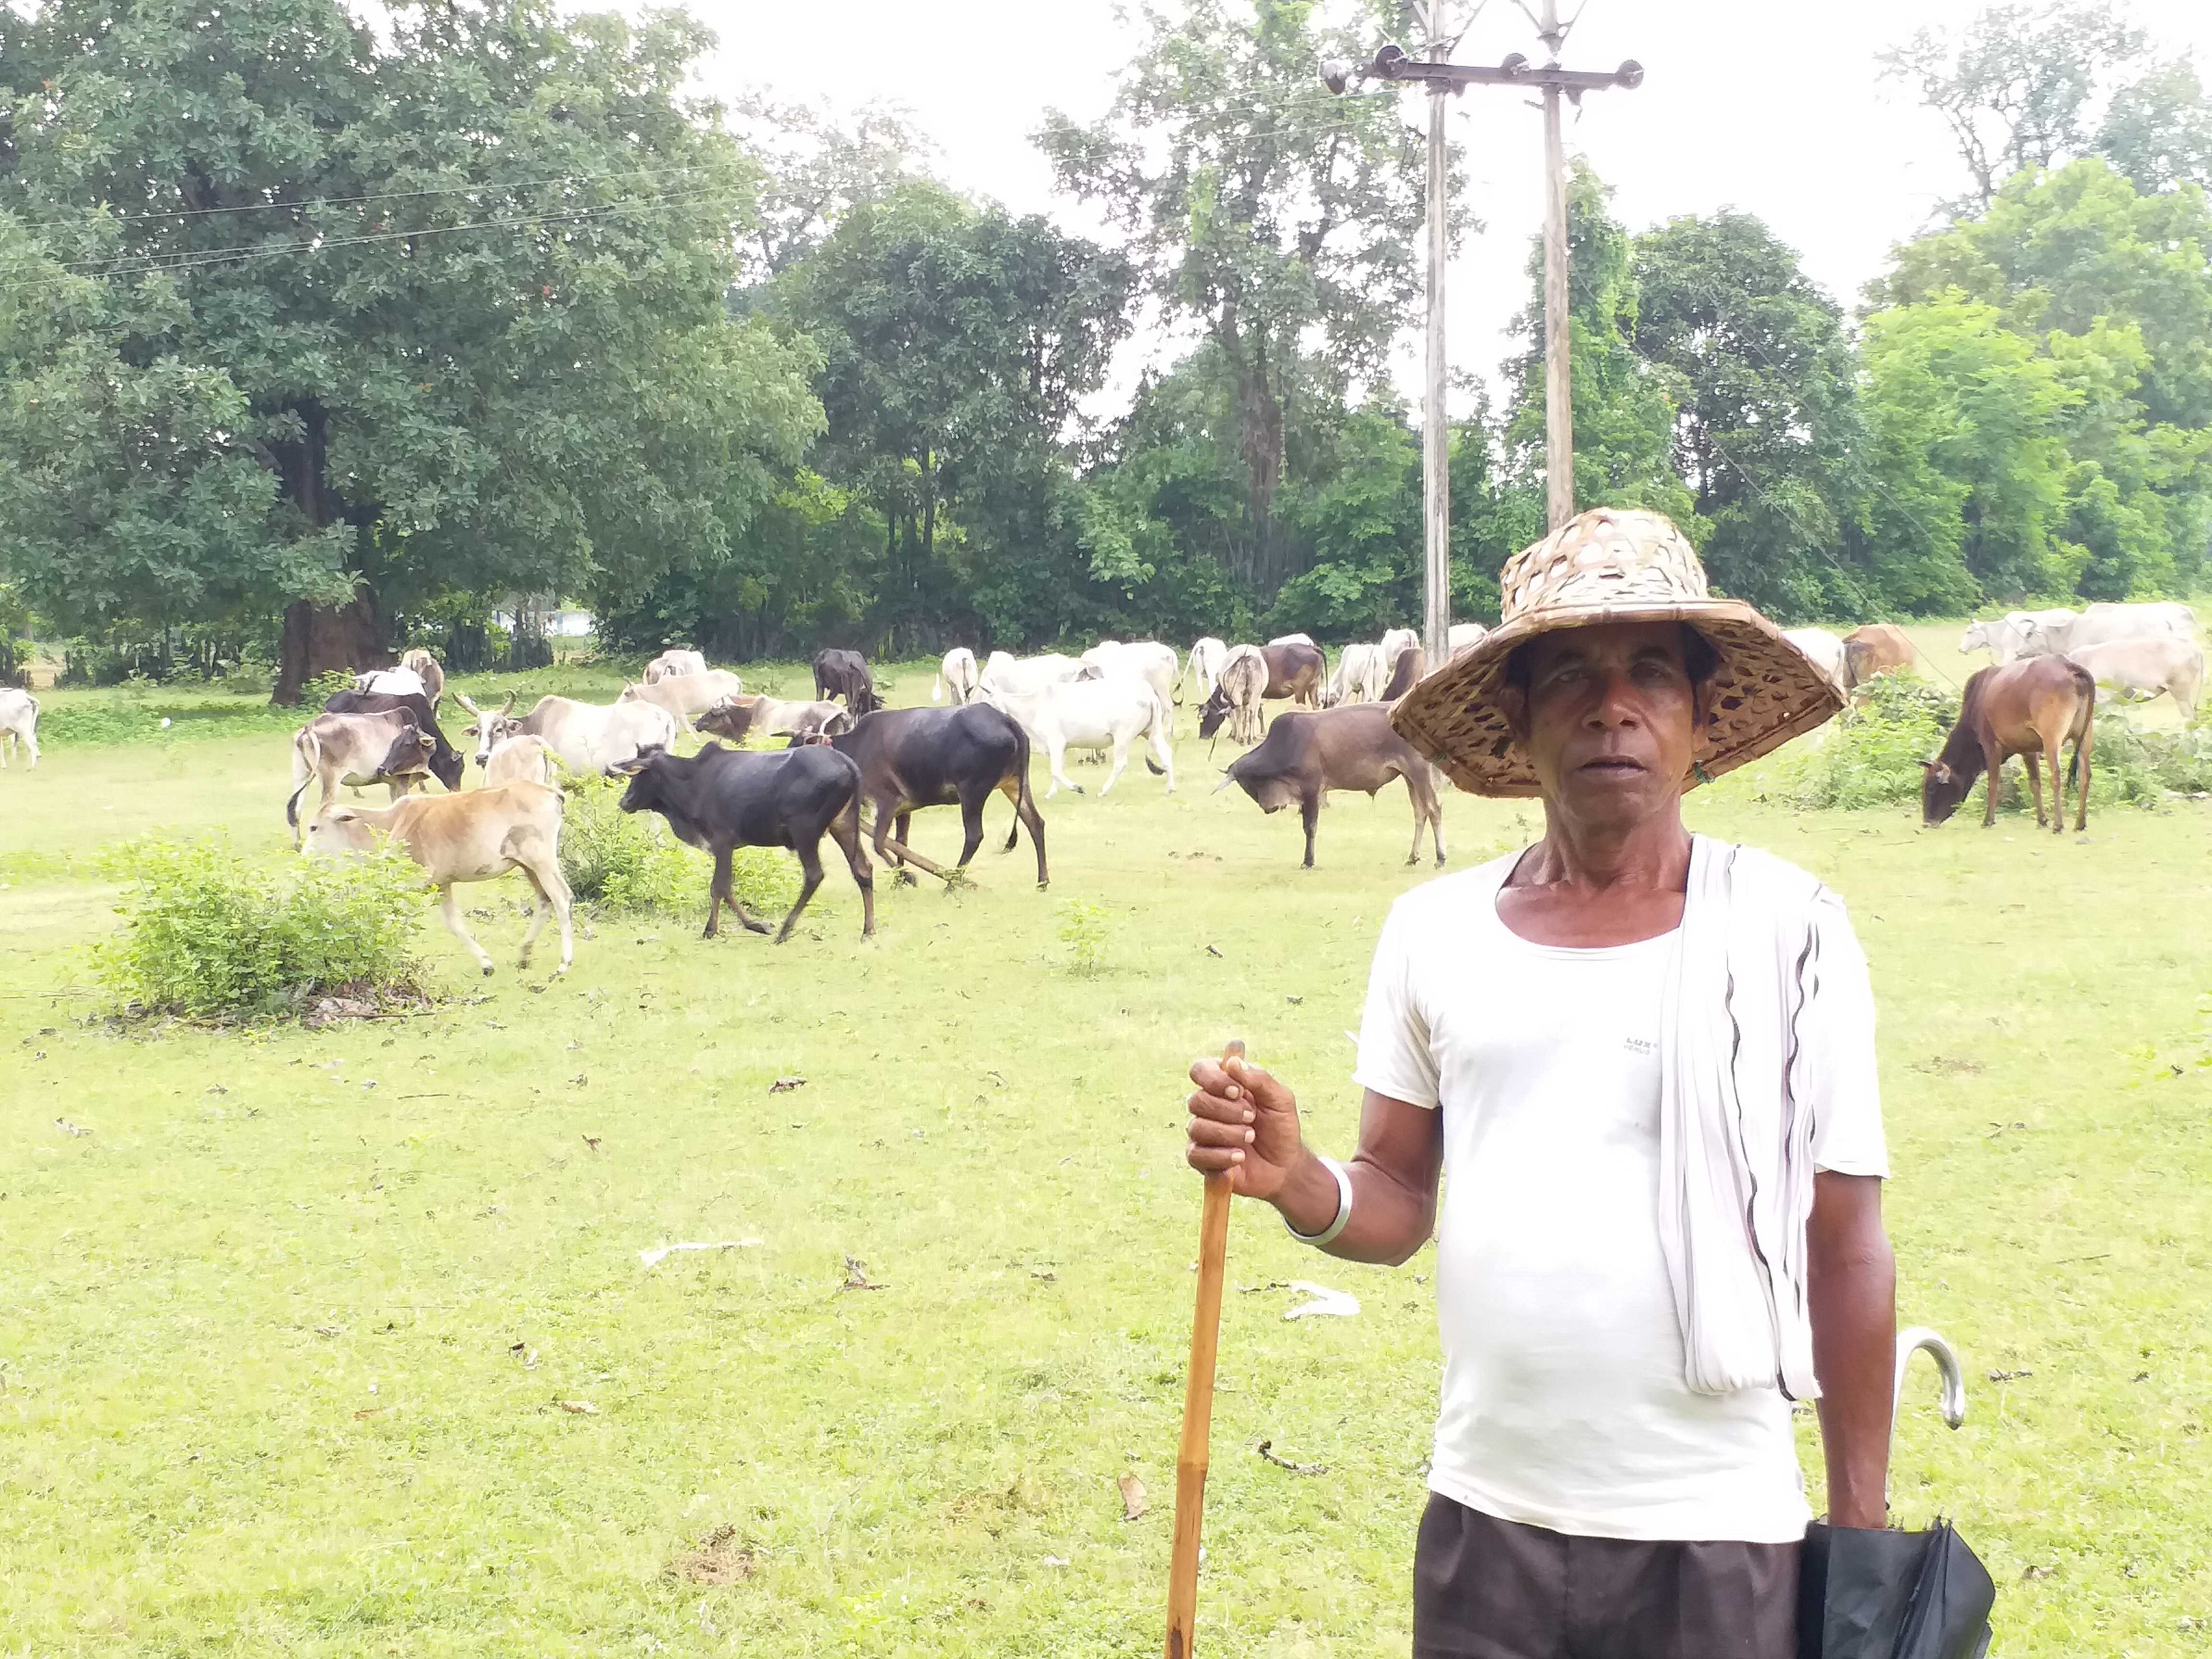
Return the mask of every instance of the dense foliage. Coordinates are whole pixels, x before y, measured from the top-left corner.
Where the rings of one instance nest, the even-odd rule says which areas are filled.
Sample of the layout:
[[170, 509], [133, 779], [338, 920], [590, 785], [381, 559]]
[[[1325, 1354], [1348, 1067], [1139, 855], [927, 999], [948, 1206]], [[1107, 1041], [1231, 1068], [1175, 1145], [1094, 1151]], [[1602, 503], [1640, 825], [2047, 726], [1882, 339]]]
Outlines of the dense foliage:
[[[737, 659], [854, 644], [878, 653], [1302, 629], [1334, 641], [1415, 618], [1422, 589], [1421, 434], [1389, 371], [1418, 316], [1422, 199], [1418, 100], [1328, 95], [1312, 70], [1323, 56], [1364, 57], [1400, 20], [1364, 0], [1184, 0], [1152, 12], [1107, 114], [1087, 126], [1054, 114], [1036, 137], [1062, 192], [1105, 228], [1097, 239], [966, 196], [929, 173], [929, 143], [893, 112], [691, 102], [683, 90], [709, 39], [682, 13], [559, 16], [547, 0], [482, 0], [372, 17], [338, 0], [118, 9], [45, 0], [0, 15], [0, 635], [69, 637], [73, 661], [123, 672], [277, 675], [279, 694], [410, 641], [438, 644], [463, 668], [520, 661], [539, 644], [491, 618], [526, 594], [588, 604], [618, 649], [687, 641]], [[1958, 612], [1984, 604], [2185, 593], [2212, 574], [2212, 108], [2191, 66], [2089, 7], [1996, 7], [1955, 35], [1925, 33], [1889, 54], [1889, 69], [1949, 123], [1967, 189], [1929, 233], [1900, 247], [1853, 318], [1755, 216], [1729, 210], [1635, 230], [1578, 161], [1570, 192], [1577, 496], [1671, 513], [1702, 547], [1717, 584], [1790, 621]], [[1519, 349], [1451, 431], [1455, 612], [1494, 616], [1498, 563], [1542, 531], [1543, 319], [1533, 248]]]
[[133, 846], [122, 863], [132, 878], [118, 907], [125, 924], [95, 954], [96, 972], [106, 991], [127, 1011], [207, 1018], [298, 1014], [316, 996], [340, 994], [369, 1001], [416, 992], [421, 968], [411, 948], [425, 908], [421, 871], [402, 854], [292, 861], [280, 870], [243, 857], [222, 842], [150, 842]]

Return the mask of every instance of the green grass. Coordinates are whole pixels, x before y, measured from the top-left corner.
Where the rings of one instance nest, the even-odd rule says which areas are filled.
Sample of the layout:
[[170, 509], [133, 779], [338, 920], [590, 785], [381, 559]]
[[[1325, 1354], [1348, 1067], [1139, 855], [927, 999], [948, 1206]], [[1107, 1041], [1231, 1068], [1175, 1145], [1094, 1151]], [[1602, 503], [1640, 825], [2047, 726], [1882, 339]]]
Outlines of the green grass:
[[[38, 770], [0, 774], [0, 1653], [49, 1655], [1145, 1655], [1158, 1644], [1199, 1196], [1179, 1158], [1183, 1066], [1234, 1034], [1302, 1090], [1317, 1140], [1341, 1152], [1355, 1126], [1349, 1045], [1376, 927], [1410, 872], [1404, 794], [1341, 798], [1322, 822], [1318, 871], [1300, 872], [1298, 824], [1212, 788], [1206, 746], [1185, 735], [1176, 797], [1135, 767], [1113, 795], [1049, 805], [1052, 892], [988, 841], [972, 890], [881, 887], [875, 941], [838, 862], [791, 944], [696, 938], [701, 914], [592, 921], [566, 981], [509, 968], [522, 926], [512, 885], [469, 893], [501, 973], [486, 982], [434, 922], [420, 939], [445, 1002], [431, 1016], [327, 1030], [116, 1035], [87, 993], [86, 946], [113, 927], [118, 842], [226, 827], [243, 851], [285, 857], [282, 726], [182, 744], [52, 745]], [[2093, 811], [2087, 843], [1964, 821], [1922, 835], [1907, 811], [1799, 814], [1765, 803], [1741, 774], [1692, 798], [1698, 828], [1758, 842], [1822, 873], [1850, 899], [1876, 974], [1903, 1320], [1945, 1330], [1969, 1368], [1968, 1425], [1947, 1432], [1919, 1372], [1899, 1427], [1893, 1495], [1903, 1521], [1953, 1514], [1998, 1577], [2003, 1655], [2190, 1655], [2209, 1650], [2212, 1068], [2212, 810]], [[1401, 1653], [1437, 1376], [1430, 1255], [1396, 1272], [1328, 1262], [1248, 1210], [1233, 1226], [1200, 1609], [1206, 1652], [1277, 1656]], [[1533, 808], [1450, 796], [1446, 835], [1461, 870], [1529, 831]], [[1283, 1322], [1294, 1276], [1352, 1291], [1357, 1320]], [[747, 1238], [758, 1246], [640, 1264], [646, 1246]], [[915, 820], [924, 853], [957, 848], [949, 811]], [[1121, 1474], [1149, 1489], [1151, 1512], [1122, 1521]], [[894, 701], [927, 700], [927, 670], [908, 667]], [[1321, 1476], [1263, 1463], [1260, 1439]], [[850, 1255], [884, 1288], [845, 1290]]]

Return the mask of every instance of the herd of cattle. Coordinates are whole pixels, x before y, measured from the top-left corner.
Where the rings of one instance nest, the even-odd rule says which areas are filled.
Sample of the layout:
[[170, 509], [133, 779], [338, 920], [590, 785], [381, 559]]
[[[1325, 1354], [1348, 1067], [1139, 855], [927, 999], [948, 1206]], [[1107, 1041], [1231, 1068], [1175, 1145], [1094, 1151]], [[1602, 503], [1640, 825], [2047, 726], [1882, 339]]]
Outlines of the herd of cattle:
[[[1218, 788], [1237, 785], [1265, 811], [1298, 809], [1310, 869], [1319, 812], [1330, 792], [1375, 793], [1402, 778], [1413, 810], [1413, 864], [1425, 826], [1437, 863], [1444, 863], [1440, 773], [1392, 729], [1388, 708], [1430, 668], [1410, 629], [1342, 647], [1335, 664], [1304, 634], [1237, 646], [1203, 637], [1186, 654], [1158, 641], [1105, 641], [1079, 655], [945, 653], [927, 707], [888, 708], [859, 653], [826, 649], [814, 659], [814, 700], [793, 702], [745, 693], [741, 679], [687, 648], [665, 651], [606, 705], [550, 695], [518, 716], [513, 697], [489, 710], [453, 690], [473, 753], [455, 748], [439, 722], [449, 691], [435, 657], [416, 649], [337, 695], [295, 735], [288, 823], [308, 854], [358, 852], [386, 837], [404, 848], [440, 890], [443, 920], [489, 974], [493, 963], [461, 923], [453, 888], [520, 870], [536, 895], [523, 962], [550, 914], [561, 924], [562, 969], [572, 962], [571, 893], [560, 872], [561, 770], [626, 777], [622, 811], [658, 812], [679, 838], [714, 856], [708, 935], [728, 903], [744, 927], [766, 933], [732, 890], [732, 855], [741, 846], [782, 847], [799, 856], [805, 885], [775, 937], [787, 938], [823, 879], [822, 838], [837, 844], [863, 896], [863, 933], [874, 931], [872, 870], [863, 845], [908, 881], [907, 864], [946, 874], [907, 846], [911, 816], [931, 806], [958, 806], [964, 836], [957, 870], [981, 848], [984, 804], [1002, 794], [1016, 814], [1005, 848], [1029, 833], [1041, 889], [1049, 882], [1042, 817], [1030, 786], [1033, 751], [1047, 759], [1047, 796], [1084, 788], [1066, 774], [1069, 751], [1095, 751], [1107, 764], [1101, 796], [1122, 779], [1133, 746], [1172, 793], [1176, 714], [1189, 687], [1200, 737], [1252, 745], [1230, 763]], [[2101, 685], [2140, 696], [2165, 692], [2193, 718], [2204, 665], [2188, 606], [2152, 603], [2012, 613], [1971, 626], [1959, 647], [1992, 657], [1967, 683], [1959, 723], [1925, 774], [1924, 820], [1947, 819], [1983, 773], [1990, 780], [1984, 823], [1993, 821], [2001, 763], [2024, 755], [2040, 825], [2045, 823], [2038, 759], [2049, 763], [2056, 803], [2071, 781], [2078, 830], [2085, 826], [2094, 708]], [[1903, 630], [1877, 623], [1842, 635], [1808, 628], [1788, 635], [1845, 692], [1914, 659]], [[19, 744], [36, 765], [38, 702], [25, 691], [0, 689], [0, 767]], [[680, 734], [787, 740], [783, 750], [729, 748], [712, 740], [690, 757], [674, 752]], [[392, 804], [379, 810], [340, 802], [339, 789], [382, 783]], [[1486, 630], [1469, 623], [1450, 630], [1451, 656], [1479, 644]], [[302, 825], [299, 803], [310, 785], [319, 785], [319, 809]], [[2075, 745], [2070, 773], [2060, 773], [2060, 747]], [[447, 793], [416, 794], [426, 775]], [[462, 787], [471, 759], [483, 785]], [[1267, 702], [1291, 705], [1269, 723]]]

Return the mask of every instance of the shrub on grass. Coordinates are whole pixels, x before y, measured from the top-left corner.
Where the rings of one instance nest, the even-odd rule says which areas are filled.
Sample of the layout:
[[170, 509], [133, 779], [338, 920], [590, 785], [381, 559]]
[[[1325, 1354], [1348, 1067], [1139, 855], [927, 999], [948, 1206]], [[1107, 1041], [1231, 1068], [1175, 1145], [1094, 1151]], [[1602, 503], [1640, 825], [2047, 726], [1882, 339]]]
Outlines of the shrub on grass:
[[117, 911], [125, 919], [120, 933], [95, 947], [95, 972], [119, 1003], [147, 1012], [204, 1018], [297, 1013], [313, 996], [339, 993], [371, 999], [420, 994], [421, 964], [411, 950], [424, 894], [421, 871], [401, 854], [358, 859], [297, 860], [279, 870], [246, 860], [220, 839], [195, 842], [153, 840], [122, 849], [116, 860], [133, 878]]
[[2097, 803], [2160, 805], [2170, 794], [2197, 795], [2212, 792], [2212, 729], [2192, 724], [2176, 731], [2145, 731], [2114, 708], [2098, 716], [2092, 747], [2092, 794]]
[[1108, 913], [1104, 906], [1087, 901], [1073, 900], [1063, 902], [1058, 908], [1058, 935], [1069, 950], [1068, 968], [1073, 974], [1085, 977], [1095, 976], [1103, 969]]
[[1801, 751], [1786, 764], [1779, 793], [1799, 807], [1812, 809], [1870, 807], [1918, 799], [1923, 774], [1922, 763], [1936, 756], [1959, 714], [1959, 696], [1913, 676], [1894, 673], [1876, 678], [1834, 719], [1823, 743]]
[[[624, 814], [618, 806], [628, 780], [568, 773], [561, 780], [566, 803], [560, 848], [561, 865], [575, 898], [609, 912], [686, 914], [703, 911], [712, 870], [711, 858], [677, 840], [658, 813]], [[732, 856], [732, 891], [755, 910], [779, 915], [795, 900], [799, 883], [794, 860], [775, 848], [739, 848]]]

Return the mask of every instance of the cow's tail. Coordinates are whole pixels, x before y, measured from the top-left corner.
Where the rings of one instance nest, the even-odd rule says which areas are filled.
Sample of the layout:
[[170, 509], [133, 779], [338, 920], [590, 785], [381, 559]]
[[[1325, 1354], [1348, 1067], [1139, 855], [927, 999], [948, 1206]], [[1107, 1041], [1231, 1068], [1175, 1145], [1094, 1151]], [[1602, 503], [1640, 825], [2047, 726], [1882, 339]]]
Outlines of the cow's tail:
[[1011, 828], [1006, 851], [1014, 851], [1022, 826], [1036, 811], [1030, 779], [1032, 752], [1029, 732], [1019, 722], [1008, 716], [1009, 723], [1014, 726], [1017, 738], [1017, 772], [1018, 782], [1016, 821]]
[[298, 828], [297, 805], [300, 799], [319, 769], [319, 742], [310, 727], [301, 732], [295, 739], [295, 787], [287, 804], [286, 813], [288, 826], [296, 831]]
[[[1152, 690], [1152, 714], [1146, 735], [1149, 738], [1155, 732], [1171, 746], [1172, 714], [1169, 705], [1154, 686]], [[1144, 759], [1149, 772], [1153, 775], [1164, 775], [1164, 769], [1154, 760], [1148, 745]]]

